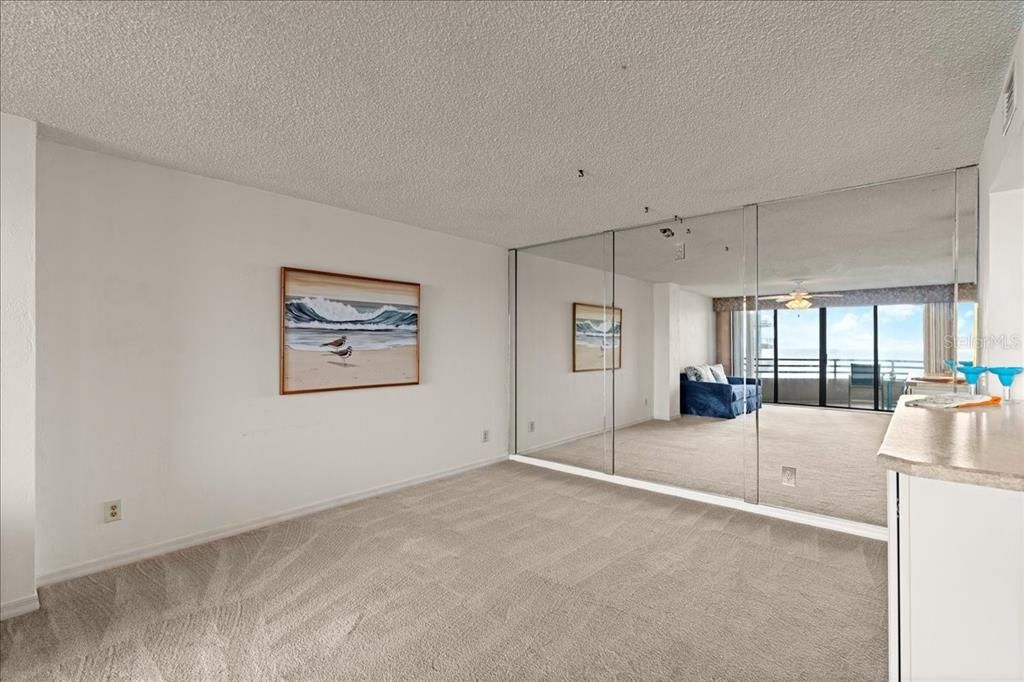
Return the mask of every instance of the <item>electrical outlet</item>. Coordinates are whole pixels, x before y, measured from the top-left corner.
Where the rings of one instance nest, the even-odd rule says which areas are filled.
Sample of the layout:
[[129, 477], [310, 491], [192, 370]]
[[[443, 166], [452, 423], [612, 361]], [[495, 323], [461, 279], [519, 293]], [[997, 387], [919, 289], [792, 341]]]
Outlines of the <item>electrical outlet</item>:
[[104, 522], [107, 523], [121, 520], [123, 512], [121, 500], [113, 500], [105, 503], [104, 508]]
[[792, 487], [796, 486], [797, 471], [795, 467], [783, 466], [782, 469], [782, 485]]
[[489, 442], [490, 438], [489, 430], [483, 430], [482, 433], [482, 442], [485, 443]]
[[533, 421], [529, 421], [528, 426], [528, 431], [532, 433], [533, 432], [535, 432], [535, 422]]

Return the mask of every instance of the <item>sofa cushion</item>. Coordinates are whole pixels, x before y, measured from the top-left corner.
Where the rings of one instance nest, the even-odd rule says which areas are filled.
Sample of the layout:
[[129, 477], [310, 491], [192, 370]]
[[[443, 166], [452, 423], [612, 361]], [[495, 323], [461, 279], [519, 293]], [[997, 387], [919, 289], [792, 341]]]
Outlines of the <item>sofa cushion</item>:
[[709, 368], [714, 378], [717, 383], [725, 384], [729, 383], [726, 373], [725, 373], [723, 364], [719, 363], [719, 364], [710, 365]]
[[733, 384], [731, 387], [734, 400], [744, 399], [753, 395], [755, 396], [761, 394], [761, 388], [759, 385], [751, 384]]
[[684, 369], [684, 372], [690, 381], [699, 382], [717, 383], [714, 376], [707, 365], [697, 365], [695, 366], [689, 366]]

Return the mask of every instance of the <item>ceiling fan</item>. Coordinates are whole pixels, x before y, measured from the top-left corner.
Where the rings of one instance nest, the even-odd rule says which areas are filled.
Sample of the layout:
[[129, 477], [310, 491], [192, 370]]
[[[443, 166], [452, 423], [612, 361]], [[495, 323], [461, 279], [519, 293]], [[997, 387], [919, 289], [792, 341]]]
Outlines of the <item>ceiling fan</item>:
[[840, 294], [810, 294], [803, 286], [804, 280], [793, 280], [795, 287], [791, 292], [781, 295], [771, 295], [759, 297], [759, 300], [772, 300], [778, 303], [783, 303], [787, 309], [802, 310], [809, 309], [812, 305], [812, 299], [821, 298], [837, 298], [843, 296]]

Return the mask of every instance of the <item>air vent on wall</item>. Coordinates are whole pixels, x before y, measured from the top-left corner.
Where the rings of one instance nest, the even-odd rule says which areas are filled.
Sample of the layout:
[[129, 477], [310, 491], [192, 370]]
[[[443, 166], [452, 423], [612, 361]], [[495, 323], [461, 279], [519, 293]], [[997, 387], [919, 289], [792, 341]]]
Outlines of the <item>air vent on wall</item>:
[[1015, 86], [1015, 68], [1011, 68], [1003, 92], [1003, 100], [1004, 122], [1002, 134], [1006, 135], [1009, 129], [1014, 114], [1016, 109]]

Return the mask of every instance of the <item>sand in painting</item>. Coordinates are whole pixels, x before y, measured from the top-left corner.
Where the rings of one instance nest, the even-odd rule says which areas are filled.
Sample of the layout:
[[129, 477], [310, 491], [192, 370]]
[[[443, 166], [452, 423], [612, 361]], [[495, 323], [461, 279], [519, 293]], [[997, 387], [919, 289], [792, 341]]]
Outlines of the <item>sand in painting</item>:
[[[576, 368], [580, 371], [606, 369], [610, 369], [611, 355], [606, 353], [602, 348], [578, 343], [575, 350], [576, 354]], [[609, 367], [605, 367], [605, 363], [608, 363]]]
[[415, 382], [416, 348], [412, 346], [362, 351], [347, 360], [340, 359], [330, 353], [305, 352], [286, 349], [286, 382], [291, 390], [305, 390], [354, 385], [391, 384]]

